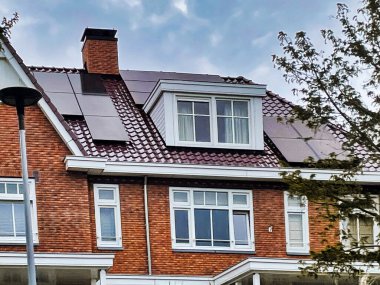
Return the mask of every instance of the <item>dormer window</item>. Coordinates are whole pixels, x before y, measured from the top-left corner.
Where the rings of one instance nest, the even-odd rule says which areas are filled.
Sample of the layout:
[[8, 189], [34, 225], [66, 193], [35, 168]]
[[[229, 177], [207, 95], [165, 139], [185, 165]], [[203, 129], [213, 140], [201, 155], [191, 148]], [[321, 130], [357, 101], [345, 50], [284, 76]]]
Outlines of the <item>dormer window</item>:
[[218, 148], [264, 150], [262, 114], [262, 98], [266, 93], [265, 85], [243, 85], [222, 83], [160, 80], [147, 100], [143, 108], [150, 116], [168, 146]]

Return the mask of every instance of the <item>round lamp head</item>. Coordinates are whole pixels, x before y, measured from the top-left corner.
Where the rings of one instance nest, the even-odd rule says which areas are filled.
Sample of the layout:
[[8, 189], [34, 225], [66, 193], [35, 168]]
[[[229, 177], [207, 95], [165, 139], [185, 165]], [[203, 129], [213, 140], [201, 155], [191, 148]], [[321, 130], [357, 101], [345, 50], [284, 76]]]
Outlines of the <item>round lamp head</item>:
[[0, 99], [4, 104], [12, 106], [16, 106], [18, 105], [24, 107], [35, 105], [36, 105], [39, 100], [40, 100], [42, 96], [40, 92], [35, 89], [26, 87], [6, 87], [8, 88], [1, 89], [0, 92]]

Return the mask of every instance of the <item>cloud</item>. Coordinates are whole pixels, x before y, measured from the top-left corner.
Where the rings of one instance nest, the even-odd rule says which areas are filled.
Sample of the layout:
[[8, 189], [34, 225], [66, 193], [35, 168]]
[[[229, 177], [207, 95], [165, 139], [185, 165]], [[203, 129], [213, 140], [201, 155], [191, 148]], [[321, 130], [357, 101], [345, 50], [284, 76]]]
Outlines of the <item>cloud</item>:
[[223, 37], [218, 33], [213, 33], [211, 34], [209, 39], [212, 46], [214, 47], [218, 46], [218, 44], [222, 41]]
[[187, 0], [172, 0], [172, 5], [183, 14], [186, 16], [188, 15], [188, 9]]
[[251, 41], [252, 46], [258, 47], [262, 47], [268, 44], [268, 40], [269, 41], [274, 38], [273, 36], [273, 32], [269, 32], [259, 37], [255, 38]]
[[111, 6], [125, 7], [134, 8], [141, 7], [142, 5], [142, 0], [101, 0], [100, 3], [103, 7], [107, 9], [111, 9], [113, 7]]
[[198, 58], [195, 58], [193, 62], [194, 64], [195, 72], [201, 73], [214, 74], [218, 74], [220, 73], [220, 69], [215, 65], [205, 56], [202, 56]]
[[149, 18], [149, 20], [152, 24], [156, 25], [160, 25], [166, 23], [171, 17], [171, 15], [169, 14], [163, 14], [159, 15], [157, 14], [152, 14]]

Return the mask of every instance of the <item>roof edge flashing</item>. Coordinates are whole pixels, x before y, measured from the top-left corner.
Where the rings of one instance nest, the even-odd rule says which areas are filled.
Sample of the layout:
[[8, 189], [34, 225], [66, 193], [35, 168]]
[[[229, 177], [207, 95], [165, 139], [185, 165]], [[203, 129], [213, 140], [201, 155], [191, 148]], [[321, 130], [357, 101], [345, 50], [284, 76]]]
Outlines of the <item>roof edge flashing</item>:
[[159, 80], [143, 106], [143, 110], [147, 113], [151, 111], [154, 106], [156, 102], [161, 96], [163, 92], [177, 93], [186, 94], [214, 94], [235, 96], [258, 97], [262, 97], [266, 96], [266, 85], [262, 85], [254, 84], [250, 85], [236, 84], [225, 83], [205, 82], [188, 81], [172, 80]]

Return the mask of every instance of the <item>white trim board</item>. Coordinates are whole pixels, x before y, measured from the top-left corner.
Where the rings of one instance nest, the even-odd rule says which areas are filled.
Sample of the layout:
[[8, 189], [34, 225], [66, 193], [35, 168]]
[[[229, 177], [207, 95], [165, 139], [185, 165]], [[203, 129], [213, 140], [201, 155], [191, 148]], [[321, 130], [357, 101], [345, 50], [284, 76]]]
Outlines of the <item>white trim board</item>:
[[[309, 179], [311, 175], [315, 175], [314, 179], [324, 181], [329, 180], [332, 175], [338, 175], [343, 172], [339, 170], [311, 169], [289, 168], [280, 167], [276, 168], [254, 167], [215, 166], [209, 165], [183, 164], [148, 163], [130, 162], [112, 162], [104, 158], [76, 156], [65, 156], [65, 162], [66, 170], [84, 172], [94, 175], [127, 176], [143, 176], [147, 175], [153, 177], [195, 178], [210, 179], [229, 179], [251, 181], [275, 181], [279, 182], [283, 179], [280, 174], [285, 171], [292, 172], [301, 170], [302, 176]], [[380, 184], [380, 172], [364, 172], [355, 176], [355, 181], [366, 184]]]
[[168, 285], [172, 284], [191, 285], [207, 285], [214, 284], [213, 277], [189, 276], [166, 276], [150, 275], [152, 276], [146, 275], [127, 275], [111, 274], [106, 276], [107, 285]]
[[[113, 264], [114, 254], [75, 254], [53, 253], [35, 253], [35, 260], [36, 266], [47, 267], [76, 267], [85, 268], [102, 269], [106, 269], [110, 268]], [[26, 253], [4, 252], [0, 252], [0, 267], [23, 266], [27, 266], [27, 257]]]
[[[69, 149], [73, 155], [82, 156], [82, 152], [81, 151], [68, 132], [51, 109], [44, 99], [41, 99], [38, 104], [42, 111], [59, 135]], [[3, 49], [3, 53], [10, 65], [18, 75], [20, 80], [20, 86], [25, 86], [31, 88], [36, 88], [30, 79], [17, 61], [12, 54], [3, 43], [0, 39], [0, 44], [2, 44]]]
[[232, 95], [243, 96], [247, 96], [264, 97], [266, 94], [266, 85], [248, 85], [236, 84], [224, 83], [202, 82], [189, 81], [171, 80], [159, 80], [154, 89], [151, 93], [143, 107], [143, 110], [148, 114], [154, 106], [156, 102], [164, 91], [179, 93], [202, 94]]

